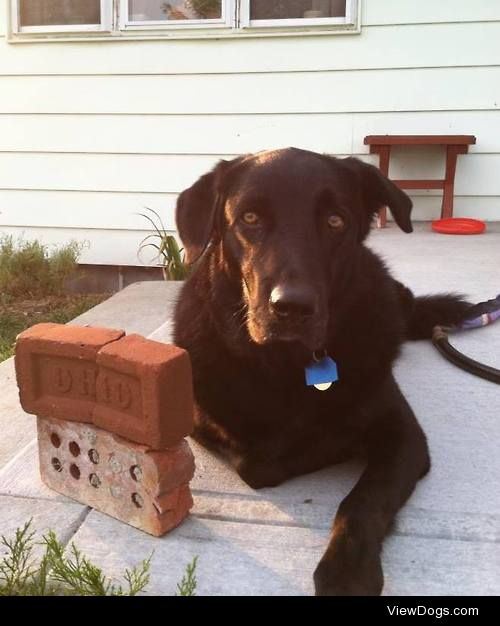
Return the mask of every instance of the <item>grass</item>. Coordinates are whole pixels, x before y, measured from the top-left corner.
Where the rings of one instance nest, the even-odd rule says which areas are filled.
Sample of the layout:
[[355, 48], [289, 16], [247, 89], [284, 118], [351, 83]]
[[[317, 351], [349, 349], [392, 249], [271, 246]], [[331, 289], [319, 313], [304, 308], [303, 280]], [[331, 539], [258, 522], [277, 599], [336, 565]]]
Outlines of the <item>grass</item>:
[[[37, 542], [29, 520], [22, 528], [17, 529], [13, 538], [1, 537], [0, 547], [5, 553], [0, 562], [0, 596], [134, 596], [144, 591], [150, 581], [150, 568], [152, 555], [133, 568], [125, 570], [121, 584], [106, 576], [102, 570], [81, 553], [73, 542], [67, 551], [52, 530], [44, 536], [41, 542]], [[187, 565], [185, 573], [177, 588], [177, 596], [196, 596], [197, 581], [195, 576], [197, 561], [196, 556], [191, 563]], [[34, 550], [37, 545], [44, 547], [42, 557], [35, 561]]]
[[0, 300], [0, 362], [13, 355], [16, 336], [25, 329], [39, 322], [45, 322], [66, 323], [91, 308], [95, 306], [108, 297], [110, 294], [87, 294], [85, 295], [49, 296], [29, 299], [21, 298], [15, 298]]

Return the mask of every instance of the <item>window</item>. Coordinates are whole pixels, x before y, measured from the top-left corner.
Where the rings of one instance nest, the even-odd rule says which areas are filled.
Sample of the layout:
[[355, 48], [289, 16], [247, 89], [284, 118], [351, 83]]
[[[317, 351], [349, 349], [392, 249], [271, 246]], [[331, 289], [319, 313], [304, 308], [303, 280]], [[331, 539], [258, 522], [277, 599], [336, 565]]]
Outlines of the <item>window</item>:
[[254, 27], [282, 27], [287, 26], [298, 27], [305, 26], [354, 24], [354, 2], [347, 0], [277, 0], [271, 2], [267, 0], [242, 0], [242, 21], [245, 26]]
[[106, 0], [17, 0], [12, 8], [12, 23], [14, 32], [23, 33], [36, 33], [110, 30], [111, 24], [110, 8], [111, 4]]
[[232, 26], [229, 17], [229, 10], [231, 3], [224, 0], [121, 0], [120, 7], [120, 25], [122, 29], [133, 28], [162, 27], [177, 28], [182, 27], [194, 28], [219, 26], [217, 27]]
[[346, 0], [280, 0], [273, 2], [266, 0], [251, 0], [250, 5], [250, 20], [302, 19], [337, 17], [345, 17]]
[[203, 36], [210, 33], [217, 36], [246, 36], [303, 31], [313, 32], [346, 29], [354, 30], [357, 23], [358, 0], [10, 0], [11, 28], [14, 37], [19, 36], [19, 40], [27, 37], [46, 36], [51, 34], [55, 36], [71, 33], [78, 35], [93, 33], [102, 35], [123, 36], [147, 36], [154, 32], [156, 36], [161, 34], [183, 36]]

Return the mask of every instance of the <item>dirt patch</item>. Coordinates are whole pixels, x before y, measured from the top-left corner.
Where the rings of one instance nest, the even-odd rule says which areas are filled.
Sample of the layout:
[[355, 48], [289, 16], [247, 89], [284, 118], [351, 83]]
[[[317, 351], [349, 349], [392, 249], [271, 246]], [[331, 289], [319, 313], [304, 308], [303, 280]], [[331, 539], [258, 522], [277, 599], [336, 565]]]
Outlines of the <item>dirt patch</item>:
[[28, 299], [24, 297], [15, 299], [5, 298], [0, 303], [0, 361], [12, 356], [16, 336], [23, 330], [39, 322], [48, 322], [65, 323], [76, 317], [110, 297], [109, 292], [99, 294], [69, 295], [54, 295]]

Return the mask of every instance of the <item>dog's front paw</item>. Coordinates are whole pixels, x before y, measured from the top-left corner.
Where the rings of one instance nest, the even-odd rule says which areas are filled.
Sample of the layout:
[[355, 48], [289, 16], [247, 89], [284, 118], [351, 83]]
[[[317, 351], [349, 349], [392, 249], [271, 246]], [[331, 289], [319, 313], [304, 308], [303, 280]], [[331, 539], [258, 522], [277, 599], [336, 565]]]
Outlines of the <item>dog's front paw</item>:
[[358, 559], [347, 561], [343, 557], [337, 558], [327, 553], [319, 563], [314, 573], [315, 595], [320, 596], [373, 596], [380, 595], [383, 585], [383, 573], [379, 554], [374, 553], [364, 554]]

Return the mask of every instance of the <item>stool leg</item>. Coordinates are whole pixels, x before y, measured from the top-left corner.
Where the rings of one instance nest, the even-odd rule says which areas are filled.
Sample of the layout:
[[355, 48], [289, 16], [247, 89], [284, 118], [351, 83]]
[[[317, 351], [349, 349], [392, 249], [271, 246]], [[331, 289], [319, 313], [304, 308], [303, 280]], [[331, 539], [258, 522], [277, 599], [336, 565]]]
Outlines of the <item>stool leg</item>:
[[[383, 174], [388, 178], [389, 172], [390, 152], [391, 146], [387, 145], [387, 146], [378, 146], [379, 158], [379, 168], [382, 174]], [[380, 229], [386, 227], [387, 215], [387, 210], [385, 206], [379, 210], [379, 214], [377, 220], [377, 225]]]
[[444, 187], [441, 212], [441, 218], [449, 218], [453, 216], [454, 181], [456, 169], [457, 157], [460, 152], [460, 147], [456, 146], [447, 146], [446, 157], [446, 170], [444, 182]]

